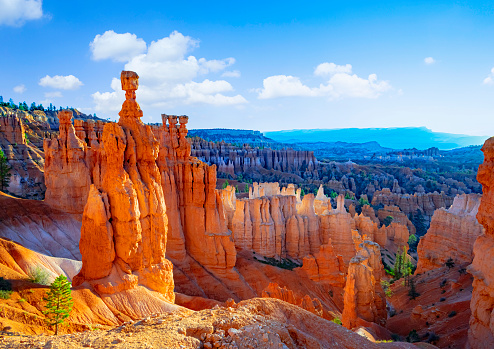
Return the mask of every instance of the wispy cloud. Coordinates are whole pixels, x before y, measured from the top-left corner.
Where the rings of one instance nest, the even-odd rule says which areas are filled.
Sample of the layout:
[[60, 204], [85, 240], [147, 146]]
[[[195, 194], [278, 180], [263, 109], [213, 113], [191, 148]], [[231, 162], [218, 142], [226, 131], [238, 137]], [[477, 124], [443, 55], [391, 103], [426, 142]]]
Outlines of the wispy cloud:
[[488, 85], [494, 84], [494, 66], [491, 70], [490, 74], [483, 80], [484, 85], [485, 84], [490, 84]]
[[64, 76], [58, 75], [52, 77], [47, 75], [39, 80], [39, 85], [45, 87], [49, 87], [57, 89], [68, 90], [74, 90], [78, 88], [84, 84], [77, 78], [73, 75]]
[[424, 59], [424, 63], [427, 65], [431, 65], [437, 62], [436, 61], [433, 57], [427, 57], [425, 58]]
[[13, 91], [16, 93], [22, 94], [23, 93], [26, 91], [26, 88], [24, 84], [20, 84], [22, 85], [18, 85], [13, 88]]
[[22, 26], [26, 21], [39, 19], [43, 16], [42, 5], [42, 0], [0, 0], [0, 25], [13, 26]]

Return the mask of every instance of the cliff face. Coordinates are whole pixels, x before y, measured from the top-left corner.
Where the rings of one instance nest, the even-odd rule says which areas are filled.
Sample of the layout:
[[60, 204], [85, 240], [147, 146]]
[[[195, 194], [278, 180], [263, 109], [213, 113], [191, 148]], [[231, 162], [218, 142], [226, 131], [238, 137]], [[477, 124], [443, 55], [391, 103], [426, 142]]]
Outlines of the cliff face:
[[27, 248], [47, 256], [51, 256], [77, 260], [81, 260], [81, 255], [78, 248], [78, 244], [80, 237], [81, 223], [73, 216], [64, 212], [54, 209], [47, 205], [43, 201], [35, 200], [25, 200], [16, 198], [0, 193], [0, 237], [15, 241]]
[[417, 266], [416, 273], [422, 273], [425, 271], [444, 266], [446, 261], [451, 258], [455, 264], [462, 265], [470, 264], [473, 259], [473, 246], [476, 239], [483, 233], [484, 229], [477, 221], [476, 217], [481, 199], [481, 195], [475, 194], [465, 194], [457, 196], [454, 200], [453, 205], [448, 209], [441, 208], [436, 210], [432, 218], [430, 227], [426, 235], [420, 239], [417, 249], [419, 259]]
[[296, 151], [292, 149], [287, 149], [275, 150], [268, 148], [253, 148], [246, 144], [242, 146], [238, 146], [222, 142], [218, 143], [210, 142], [196, 138], [191, 142], [192, 150], [191, 155], [197, 157], [201, 160], [211, 165], [216, 165], [219, 172], [227, 173], [234, 177], [239, 174], [253, 170], [257, 170], [262, 169], [270, 171], [277, 171], [294, 174], [303, 178], [310, 178], [317, 179], [319, 176], [317, 172], [317, 161], [312, 151]]
[[3, 115], [0, 115], [0, 148], [3, 152], [8, 160], [11, 171], [11, 176], [9, 186], [3, 190], [21, 197], [32, 199], [40, 199], [44, 198], [45, 184], [43, 169], [44, 157], [44, 153], [26, 139], [26, 129], [20, 116], [15, 113]]
[[472, 313], [470, 320], [469, 339], [469, 344], [471, 348], [494, 348], [494, 272], [493, 268], [494, 262], [494, 178], [492, 174], [494, 173], [494, 138], [490, 138], [484, 144], [482, 148], [484, 155], [484, 160], [483, 164], [479, 166], [477, 177], [478, 181], [482, 184], [483, 195], [478, 209], [477, 218], [478, 222], [484, 226], [485, 233], [477, 238], [474, 245], [474, 256], [473, 263], [469, 266], [468, 271], [474, 276], [472, 298], [470, 305]]
[[397, 193], [398, 192], [393, 192], [388, 188], [384, 188], [380, 191], [373, 193], [372, 205], [391, 205], [398, 206], [405, 215], [412, 214], [416, 214], [417, 210], [421, 212], [428, 222], [429, 222], [436, 209], [443, 207], [447, 208], [452, 204], [453, 198], [443, 193], [415, 193], [414, 195]]

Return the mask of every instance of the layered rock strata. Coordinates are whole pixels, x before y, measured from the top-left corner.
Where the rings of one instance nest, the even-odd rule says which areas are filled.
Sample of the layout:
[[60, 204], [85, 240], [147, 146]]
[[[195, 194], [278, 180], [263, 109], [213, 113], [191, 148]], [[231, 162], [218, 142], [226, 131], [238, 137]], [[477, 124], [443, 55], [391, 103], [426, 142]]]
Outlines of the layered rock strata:
[[414, 195], [406, 194], [401, 194], [396, 192], [392, 192], [389, 188], [384, 188], [380, 191], [373, 193], [372, 205], [375, 206], [379, 205], [398, 206], [406, 215], [415, 214], [419, 211], [428, 222], [436, 210], [442, 207], [447, 208], [453, 203], [453, 197], [447, 196], [444, 192], [438, 193], [437, 192], [431, 193], [415, 193]]
[[194, 138], [191, 143], [192, 147], [192, 155], [211, 165], [216, 165], [219, 172], [227, 173], [233, 176], [246, 172], [251, 169], [261, 169], [278, 171], [286, 173], [292, 173], [304, 178], [311, 178], [315, 179], [319, 178], [317, 170], [317, 161], [312, 151], [298, 151], [291, 149], [274, 150], [269, 148], [253, 148], [246, 144], [242, 146], [237, 146], [223, 142], [218, 143], [208, 142], [199, 138]]
[[46, 188], [43, 170], [44, 158], [43, 152], [30, 142], [26, 137], [27, 135], [26, 128], [20, 116], [15, 113], [3, 115], [0, 115], [0, 148], [6, 157], [11, 168], [10, 173], [11, 174], [9, 186], [3, 190], [20, 197], [31, 199], [42, 199]]
[[476, 239], [482, 234], [484, 230], [483, 226], [478, 223], [476, 217], [482, 196], [478, 194], [463, 194], [455, 197], [453, 204], [449, 209], [440, 208], [436, 210], [432, 218], [430, 227], [425, 236], [421, 238], [417, 248], [418, 258], [419, 256], [416, 273], [419, 273], [441, 267], [450, 259], [457, 265], [466, 265], [471, 263], [473, 259], [473, 246]]
[[494, 171], [494, 138], [490, 138], [484, 144], [482, 148], [484, 155], [484, 162], [479, 167], [477, 175], [477, 179], [482, 185], [482, 189], [483, 193], [477, 215], [478, 222], [484, 226], [485, 233], [479, 236], [475, 242], [473, 250], [474, 256], [473, 263], [468, 267], [468, 271], [474, 276], [472, 298], [470, 305], [472, 313], [470, 320], [470, 328], [468, 334], [470, 348], [478, 349], [483, 348], [494, 348], [494, 233], [494, 179], [493, 175]]

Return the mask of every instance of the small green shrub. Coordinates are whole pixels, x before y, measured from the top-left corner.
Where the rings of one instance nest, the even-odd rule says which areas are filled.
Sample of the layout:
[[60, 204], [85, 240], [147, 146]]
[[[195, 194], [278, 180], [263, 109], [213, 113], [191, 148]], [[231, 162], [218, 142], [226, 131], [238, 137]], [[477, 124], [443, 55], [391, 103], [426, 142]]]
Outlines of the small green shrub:
[[452, 258], [450, 258], [445, 262], [445, 266], [446, 266], [450, 269], [454, 267], [455, 263]]
[[440, 297], [440, 302], [443, 302], [447, 299], [443, 297], [441, 299]]
[[410, 343], [413, 343], [420, 342], [420, 338], [416, 330], [414, 329], [410, 331], [408, 336], [406, 337], [406, 341]]
[[27, 301], [25, 300], [27, 299], [21, 298], [17, 301], [20, 303], [23, 303]]
[[341, 325], [342, 325], [342, 320], [341, 322], [340, 318], [337, 317], [331, 320], [331, 321], [336, 324]]
[[3, 299], [8, 299], [10, 298], [13, 291], [4, 290], [0, 290], [0, 298]]
[[450, 318], [455, 316], [457, 314], [456, 311], [453, 310], [453, 311], [448, 314], [448, 318], [449, 316]]
[[50, 274], [45, 270], [38, 266], [29, 271], [29, 280], [30, 282], [42, 285], [50, 285]]

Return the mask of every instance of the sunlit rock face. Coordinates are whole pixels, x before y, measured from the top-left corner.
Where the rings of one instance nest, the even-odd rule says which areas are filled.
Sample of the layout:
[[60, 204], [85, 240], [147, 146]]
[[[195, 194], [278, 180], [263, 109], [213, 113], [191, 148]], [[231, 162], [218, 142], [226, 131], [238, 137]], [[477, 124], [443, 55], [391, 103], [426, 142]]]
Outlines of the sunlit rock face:
[[470, 320], [469, 339], [469, 344], [470, 348], [490, 348], [494, 347], [494, 175], [494, 138], [490, 138], [484, 144], [482, 148], [484, 155], [484, 162], [480, 165], [478, 170], [477, 179], [482, 185], [483, 195], [478, 209], [477, 218], [478, 222], [484, 226], [485, 233], [479, 236], [475, 242], [473, 250], [474, 256], [473, 263], [466, 269], [474, 276], [472, 298], [470, 306], [472, 313]]
[[374, 322], [380, 325], [384, 325], [387, 317], [385, 295], [381, 285], [381, 278], [385, 272], [381, 262], [380, 249], [378, 244], [370, 241], [365, 241], [359, 245], [359, 250], [354, 258], [352, 258], [349, 265], [347, 279], [344, 291], [344, 309], [342, 315], [342, 323], [346, 328], [351, 329], [357, 326], [359, 319], [369, 322]]
[[[138, 86], [138, 75], [132, 72], [121, 72], [122, 87], [126, 92], [126, 99], [123, 104], [118, 123], [109, 123], [104, 126], [101, 144], [93, 144], [91, 150], [94, 161], [91, 165], [92, 180], [84, 209], [81, 233], [80, 248], [83, 265], [81, 270], [73, 281], [74, 287], [87, 280], [99, 294], [111, 294], [134, 288], [140, 284], [163, 294], [168, 301], [174, 301], [172, 266], [171, 262], [165, 258], [167, 231], [167, 219], [160, 171], [156, 163], [159, 149], [159, 145], [150, 127], [143, 124], [140, 119], [142, 112], [135, 99], [135, 91]], [[70, 133], [67, 139], [73, 143], [77, 143], [83, 152], [88, 145], [74, 134], [71, 128], [67, 127]]]
[[416, 271], [418, 273], [444, 266], [446, 262], [450, 259], [457, 265], [466, 265], [471, 263], [473, 259], [473, 248], [475, 240], [484, 232], [483, 226], [477, 222], [476, 217], [481, 200], [481, 195], [475, 194], [463, 194], [455, 197], [453, 204], [449, 209], [440, 208], [436, 210], [432, 218], [430, 227], [426, 235], [421, 238], [417, 250], [419, 258]]
[[[51, 164], [46, 168], [50, 178], [48, 202], [74, 213], [83, 213], [80, 247], [84, 267], [74, 281], [75, 286], [87, 280], [98, 292], [111, 294], [141, 285], [162, 293], [168, 300], [173, 300], [173, 289], [172, 264], [166, 257], [179, 264], [184, 272], [193, 263], [198, 263], [218, 277], [234, 280], [240, 279], [238, 273], [234, 271], [236, 252], [234, 243], [227, 225], [220, 194], [216, 189], [216, 171], [214, 166], [208, 166], [190, 155], [190, 145], [186, 138], [188, 117], [163, 115], [163, 127], [144, 125], [141, 120], [142, 112], [135, 98], [135, 92], [138, 87], [138, 76], [132, 72], [122, 72], [122, 87], [127, 92], [118, 123], [106, 123], [101, 133], [74, 126], [70, 123], [71, 116], [69, 111], [61, 113], [61, 131], [59, 139], [48, 141], [46, 147], [50, 152]], [[60, 183], [75, 190], [66, 191], [69, 195], [60, 192]]]

